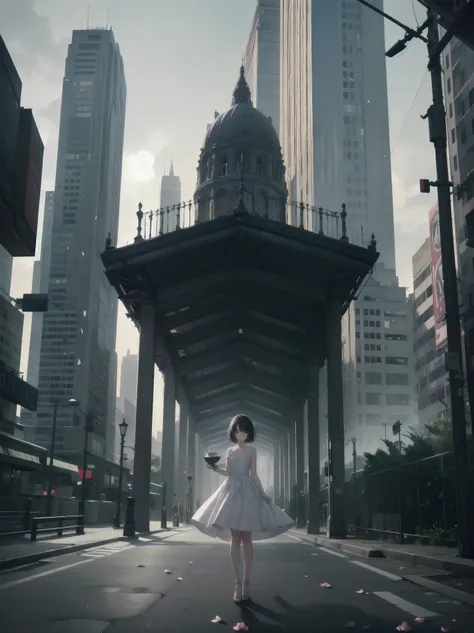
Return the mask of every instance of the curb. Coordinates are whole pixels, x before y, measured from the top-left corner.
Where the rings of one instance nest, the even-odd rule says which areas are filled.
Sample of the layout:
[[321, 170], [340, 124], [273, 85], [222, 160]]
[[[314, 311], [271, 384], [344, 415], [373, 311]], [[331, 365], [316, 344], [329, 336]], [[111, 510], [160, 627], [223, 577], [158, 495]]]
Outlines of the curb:
[[384, 558], [406, 563], [415, 566], [427, 567], [431, 569], [446, 571], [453, 574], [470, 578], [474, 578], [474, 566], [465, 564], [459, 560], [445, 560], [432, 556], [426, 554], [412, 553], [385, 547], [372, 548], [362, 545], [351, 544], [350, 541], [342, 543], [333, 541], [326, 537], [315, 536], [313, 541], [309, 539], [302, 539], [335, 551], [340, 551], [354, 554], [368, 558]]
[[386, 557], [383, 550], [379, 548], [373, 548], [347, 543], [336, 542], [326, 537], [315, 536], [313, 542], [315, 545], [319, 545], [335, 551], [339, 551], [351, 553], [366, 558], [382, 558]]
[[[0, 571], [3, 571], [30, 564], [46, 559], [57, 557], [63, 555], [79, 552], [88, 549], [122, 541], [134, 540], [146, 534], [138, 534], [132, 539], [122, 536], [74, 545], [70, 545], [59, 549], [47, 550], [9, 559], [0, 560]], [[157, 529], [146, 533], [147, 535], [152, 534], [156, 534], [167, 530]]]
[[457, 601], [474, 607], [474, 595], [468, 593], [440, 583], [431, 580], [423, 576], [408, 576], [402, 577], [407, 581], [443, 595]]

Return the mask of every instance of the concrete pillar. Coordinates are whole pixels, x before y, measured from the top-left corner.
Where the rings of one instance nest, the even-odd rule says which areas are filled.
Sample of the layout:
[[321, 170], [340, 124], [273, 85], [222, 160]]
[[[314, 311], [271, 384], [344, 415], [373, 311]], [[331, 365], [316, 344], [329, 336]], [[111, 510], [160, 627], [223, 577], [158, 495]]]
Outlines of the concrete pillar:
[[296, 519], [296, 506], [297, 502], [296, 487], [296, 447], [295, 422], [290, 426], [289, 439], [289, 473], [290, 495], [290, 503], [292, 518]]
[[295, 434], [296, 456], [296, 492], [297, 496], [296, 500], [297, 516], [296, 521], [297, 527], [305, 527], [306, 523], [304, 504], [301, 493], [304, 489], [304, 402], [298, 402], [295, 408]]
[[279, 451], [278, 440], [274, 440], [273, 463], [273, 501], [278, 504], [279, 492]]
[[284, 502], [285, 489], [284, 478], [284, 472], [283, 459], [284, 455], [283, 448], [283, 439], [284, 438], [280, 437], [279, 444], [279, 501], [279, 505], [283, 508]]
[[153, 305], [143, 303], [141, 309], [138, 374], [134, 462], [133, 493], [135, 500], [135, 527], [138, 532], [150, 532], [150, 484], [151, 462], [154, 380], [155, 356], [155, 310]]
[[328, 395], [328, 432], [330, 469], [328, 533], [329, 538], [346, 538], [345, 497], [344, 493], [345, 483], [345, 451], [343, 405], [342, 353], [341, 330], [341, 313], [340, 302], [334, 297], [328, 302], [327, 309], [326, 341], [327, 347], [327, 373]]
[[187, 451], [186, 462], [186, 466], [188, 510], [189, 518], [191, 518], [194, 513], [194, 502], [195, 496], [194, 492], [195, 488], [195, 464], [196, 442], [196, 427], [194, 419], [190, 413], [188, 419]]
[[172, 508], [174, 504], [173, 496], [175, 487], [174, 482], [175, 443], [176, 393], [176, 387], [174, 371], [171, 365], [167, 365], [163, 373], [164, 388], [163, 401], [162, 445], [162, 454], [161, 458], [162, 470], [162, 478], [166, 485], [166, 508], [168, 517], [172, 517]]
[[186, 477], [187, 465], [188, 434], [189, 418], [189, 406], [187, 398], [183, 397], [180, 403], [179, 429], [178, 432], [178, 461], [176, 489], [177, 498], [182, 507], [184, 505], [187, 491], [187, 481]]
[[289, 505], [289, 502], [291, 494], [289, 480], [289, 444], [288, 433], [285, 433], [283, 437], [283, 462], [284, 484], [284, 508], [287, 509]]
[[319, 417], [319, 366], [315, 364], [310, 367], [309, 374], [308, 413], [308, 516], [307, 534], [319, 534], [320, 530], [320, 513], [319, 502], [320, 480], [320, 440]]

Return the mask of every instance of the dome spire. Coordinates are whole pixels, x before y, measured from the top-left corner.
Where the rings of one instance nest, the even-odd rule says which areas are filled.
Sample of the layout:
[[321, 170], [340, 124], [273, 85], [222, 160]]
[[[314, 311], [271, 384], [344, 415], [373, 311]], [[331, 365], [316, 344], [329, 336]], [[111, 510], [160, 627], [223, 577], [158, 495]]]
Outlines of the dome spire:
[[249, 87], [245, 78], [245, 71], [243, 63], [240, 68], [240, 76], [233, 93], [232, 106], [234, 106], [240, 103], [249, 105], [253, 105], [251, 98], [251, 95]]

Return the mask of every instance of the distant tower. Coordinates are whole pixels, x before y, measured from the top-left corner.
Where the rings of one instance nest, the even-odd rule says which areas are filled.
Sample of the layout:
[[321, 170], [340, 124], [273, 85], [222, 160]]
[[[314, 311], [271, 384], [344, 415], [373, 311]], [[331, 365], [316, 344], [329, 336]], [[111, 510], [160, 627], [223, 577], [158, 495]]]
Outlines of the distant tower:
[[160, 208], [165, 210], [163, 221], [163, 231], [166, 233], [176, 230], [178, 217], [178, 211], [177, 206], [181, 201], [181, 184], [179, 176], [175, 176], [173, 161], [171, 161], [169, 175], [164, 174], [161, 181], [160, 202]]

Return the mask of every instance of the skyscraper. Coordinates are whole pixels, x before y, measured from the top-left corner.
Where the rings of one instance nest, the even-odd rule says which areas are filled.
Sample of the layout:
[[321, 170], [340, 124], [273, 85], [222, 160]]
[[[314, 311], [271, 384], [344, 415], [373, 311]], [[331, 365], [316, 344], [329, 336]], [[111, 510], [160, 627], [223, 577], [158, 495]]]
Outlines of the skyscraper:
[[138, 367], [138, 354], [130, 354], [130, 350], [127, 350], [127, 354], [122, 358], [119, 397], [121, 402], [120, 405], [123, 411], [123, 401], [126, 399], [136, 407], [137, 395]]
[[[169, 174], [164, 174], [161, 181], [160, 200], [160, 208], [165, 210], [163, 218], [163, 229], [164, 233], [172, 232], [176, 229], [178, 218], [178, 210], [176, 207], [181, 201], [181, 185], [180, 178], [174, 174], [173, 160], [170, 166]], [[182, 227], [182, 217], [179, 221]]]
[[48, 292], [52, 302], [52, 309], [44, 314], [39, 369], [40, 398], [33, 437], [40, 444], [49, 445], [51, 437], [52, 403], [75, 398], [80, 402], [80, 410], [63, 407], [58, 408], [57, 453], [73, 460], [81, 459], [84, 428], [84, 413], [93, 415], [95, 420], [89, 451], [98, 456], [109, 456], [113, 451], [113, 446], [106, 446], [113, 438], [110, 428], [115, 422], [115, 379], [116, 366], [115, 347], [117, 316], [117, 298], [105, 277], [100, 257], [109, 234], [113, 245], [117, 240], [122, 166], [126, 94], [126, 87], [122, 57], [111, 29], [74, 30], [67, 56], [63, 86], [54, 205], [54, 219], [51, 243], [51, 257]]
[[267, 116], [271, 117], [274, 127], [279, 135], [280, 129], [280, 0], [258, 0], [244, 56], [244, 64], [246, 77], [251, 93], [254, 106]]
[[[280, 136], [285, 162], [290, 199], [332, 210], [339, 210], [342, 203], [346, 203], [349, 238], [356, 244], [368, 243], [371, 232], [375, 233], [381, 262], [390, 270], [395, 271], [395, 256], [387, 91], [384, 38], [384, 21], [382, 17], [354, 0], [281, 0], [281, 83]], [[374, 6], [383, 9], [383, 0], [373, 0]]]
[[[395, 246], [389, 138], [388, 106], [383, 18], [355, 0], [281, 0], [281, 51], [280, 134], [290, 199], [334, 211], [340, 210], [342, 203], [346, 203], [348, 236], [353, 243], [367, 245], [373, 231], [380, 256], [374, 274], [361, 298], [352, 304], [343, 319], [344, 413], [346, 432], [356, 436], [358, 453], [375, 449], [383, 427], [399, 420], [406, 424], [417, 423], [413, 388], [412, 311], [407, 303], [406, 289], [399, 287], [395, 271]], [[383, 9], [383, 0], [373, 0], [374, 7]], [[299, 219], [289, 216], [288, 221], [293, 224]]]
[[[54, 210], [54, 191], [50, 191], [45, 193], [45, 201], [41, 239], [40, 258], [34, 262], [33, 269], [32, 293], [48, 293], [51, 257], [51, 244], [53, 228]], [[38, 388], [43, 316], [43, 312], [32, 313], [31, 331], [27, 375], [27, 382]], [[33, 414], [24, 410], [24, 414], [30, 419]]]
[[0, 289], [6, 294], [10, 293], [11, 280], [12, 274], [13, 258], [10, 254], [4, 247], [0, 245]]

